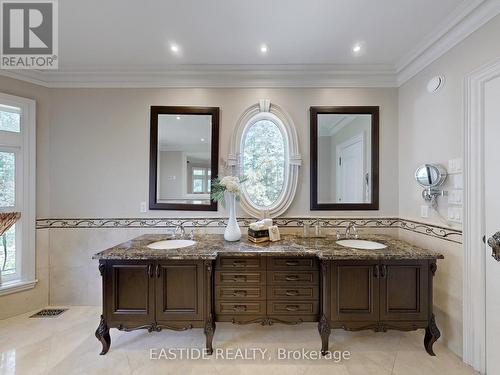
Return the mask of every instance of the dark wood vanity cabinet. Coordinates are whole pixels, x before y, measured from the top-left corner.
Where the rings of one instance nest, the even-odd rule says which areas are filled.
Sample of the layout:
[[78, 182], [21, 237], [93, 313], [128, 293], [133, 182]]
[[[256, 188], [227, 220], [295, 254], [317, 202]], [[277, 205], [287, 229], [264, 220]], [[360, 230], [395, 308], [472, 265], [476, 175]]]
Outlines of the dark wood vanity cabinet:
[[376, 278], [375, 273], [378, 262], [367, 261], [330, 262], [330, 266], [331, 278], [330, 289], [331, 293], [330, 298], [330, 320], [333, 322], [342, 322], [377, 321], [379, 317], [379, 280]]
[[295, 324], [305, 321], [317, 321], [319, 312], [319, 276], [317, 259], [310, 257], [267, 257], [255, 256], [253, 257], [221, 257], [217, 259], [215, 275], [215, 305], [216, 319], [220, 321], [230, 321], [237, 324], [255, 323], [270, 324], [276, 322], [288, 324]]
[[196, 261], [177, 262], [167, 261], [157, 262], [156, 269], [157, 274], [155, 299], [156, 297], [156, 319], [158, 323], [167, 323], [181, 321], [203, 321], [204, 313], [204, 291], [203, 266], [202, 262]]
[[101, 354], [105, 354], [110, 346], [109, 328], [129, 331], [144, 328], [151, 332], [164, 329], [183, 330], [199, 327], [205, 329], [207, 353], [211, 353], [216, 320], [238, 324], [257, 323], [268, 325], [275, 323], [294, 324], [317, 321], [322, 343], [322, 353], [327, 353], [331, 329], [338, 328], [349, 330], [371, 329], [378, 332], [390, 329], [405, 330], [425, 329], [424, 347], [430, 355], [434, 355], [432, 345], [440, 336], [432, 311], [432, 282], [436, 267], [436, 259], [376, 260], [322, 260], [309, 256], [264, 256], [253, 254], [242, 256], [220, 256], [215, 260], [100, 260], [99, 269], [103, 279], [103, 314], [95, 335], [103, 345]]
[[140, 329], [146, 329], [151, 332], [164, 329], [183, 330], [194, 328], [204, 328], [207, 336], [207, 348], [210, 353], [212, 349], [211, 343], [215, 326], [212, 311], [212, 261], [196, 260], [178, 260], [144, 261], [140, 260], [128, 261], [101, 260], [99, 267], [103, 280], [103, 314], [96, 335], [103, 345], [103, 350], [101, 354], [105, 354], [110, 348], [109, 328], [116, 328], [120, 330], [129, 331]]
[[149, 262], [133, 263], [112, 261], [102, 265], [103, 281], [104, 310], [108, 326], [112, 326], [115, 322], [129, 328], [137, 325], [146, 324], [154, 322], [155, 314], [155, 302], [154, 298], [155, 290], [155, 279], [151, 277], [153, 265]]
[[436, 325], [432, 311], [432, 278], [436, 269], [436, 261], [432, 260], [401, 260], [365, 261], [359, 260], [347, 261], [322, 261], [322, 314], [318, 327], [323, 340], [322, 352], [328, 350], [328, 338], [331, 328], [342, 328], [348, 330], [372, 329], [376, 331], [385, 331], [389, 329], [410, 330], [425, 328], [426, 332], [424, 344], [429, 354], [433, 355], [432, 345], [440, 335]]
[[429, 266], [428, 261], [341, 261], [331, 263], [331, 298], [330, 319], [335, 322], [364, 322], [368, 324], [375, 322], [384, 322], [389, 325], [394, 321], [427, 321], [429, 317]]

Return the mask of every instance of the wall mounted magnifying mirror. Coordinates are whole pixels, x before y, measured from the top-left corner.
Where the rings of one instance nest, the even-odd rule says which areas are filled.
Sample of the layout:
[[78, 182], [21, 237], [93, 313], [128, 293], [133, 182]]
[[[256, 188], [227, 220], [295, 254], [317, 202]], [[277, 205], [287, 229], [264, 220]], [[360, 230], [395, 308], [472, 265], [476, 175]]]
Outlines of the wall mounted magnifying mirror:
[[418, 167], [415, 173], [415, 178], [418, 184], [424, 188], [424, 191], [422, 192], [422, 196], [424, 200], [432, 202], [439, 196], [443, 195], [443, 190], [437, 188], [443, 184], [447, 177], [447, 173], [444, 167], [440, 165], [436, 164], [425, 164]]
[[345, 106], [347, 107], [310, 107], [310, 116], [311, 134], [310, 138], [311, 164], [311, 196], [310, 206], [311, 210], [378, 210], [379, 206], [379, 107]]
[[219, 107], [177, 107], [151, 106], [150, 160], [149, 208], [155, 210], [170, 210], [217, 211], [217, 203], [210, 200], [211, 179], [218, 176]]

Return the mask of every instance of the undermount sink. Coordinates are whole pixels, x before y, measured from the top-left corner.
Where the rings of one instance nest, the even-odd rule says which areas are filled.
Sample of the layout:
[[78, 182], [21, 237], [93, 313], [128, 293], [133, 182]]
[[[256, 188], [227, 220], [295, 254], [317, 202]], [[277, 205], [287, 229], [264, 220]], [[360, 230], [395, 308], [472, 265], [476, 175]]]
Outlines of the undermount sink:
[[196, 241], [190, 240], [162, 240], [164, 241], [159, 241], [150, 244], [146, 246], [151, 249], [157, 249], [161, 250], [176, 249], [188, 247], [193, 245], [196, 244]]
[[365, 240], [359, 240], [355, 239], [357, 240], [340, 240], [335, 242], [341, 246], [359, 249], [374, 250], [387, 248], [387, 246], [381, 243]]

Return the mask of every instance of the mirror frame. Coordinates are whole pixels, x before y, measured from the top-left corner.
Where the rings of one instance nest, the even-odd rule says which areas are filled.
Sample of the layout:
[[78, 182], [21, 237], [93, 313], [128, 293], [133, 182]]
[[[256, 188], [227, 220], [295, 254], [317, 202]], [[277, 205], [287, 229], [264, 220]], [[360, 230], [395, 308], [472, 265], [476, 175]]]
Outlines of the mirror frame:
[[210, 200], [210, 204], [200, 204], [200, 205], [180, 203], [157, 203], [157, 181], [158, 137], [158, 115], [212, 115], [211, 144], [211, 174], [212, 178], [218, 177], [219, 141], [219, 115], [220, 111], [219, 107], [172, 106], [151, 106], [150, 115], [150, 165], [149, 188], [149, 210], [175, 210], [198, 211], [217, 211], [218, 207], [216, 202]]
[[[414, 176], [416, 181], [419, 186], [425, 189], [431, 189], [436, 188], [442, 185], [445, 181], [448, 175], [446, 169], [442, 166], [438, 164], [430, 163], [426, 163], [421, 165], [415, 170]], [[425, 185], [420, 183], [418, 179], [418, 172], [423, 168], [428, 168], [426, 167], [431, 167], [435, 169], [437, 171], [438, 175], [439, 178], [437, 182], [431, 185]]]
[[[312, 106], [310, 109], [310, 166], [311, 170], [310, 175], [310, 210], [342, 210], [346, 211], [353, 210], [379, 210], [379, 106]], [[371, 193], [372, 201], [369, 203], [318, 203], [318, 114], [366, 114], [371, 115], [371, 174], [372, 178]]]

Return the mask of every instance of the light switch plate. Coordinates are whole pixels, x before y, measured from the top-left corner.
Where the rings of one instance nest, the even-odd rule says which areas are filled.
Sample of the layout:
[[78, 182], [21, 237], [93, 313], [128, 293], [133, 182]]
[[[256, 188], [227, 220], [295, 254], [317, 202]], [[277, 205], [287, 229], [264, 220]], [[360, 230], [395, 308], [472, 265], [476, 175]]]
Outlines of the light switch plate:
[[448, 203], [451, 204], [458, 205], [462, 205], [463, 201], [463, 190], [449, 190], [448, 193]]
[[448, 173], [461, 173], [462, 171], [462, 165], [463, 163], [462, 158], [457, 158], [455, 159], [450, 159], [448, 162]]
[[142, 213], [146, 213], [147, 211], [147, 202], [141, 202], [140, 205], [140, 212]]
[[463, 176], [460, 172], [460, 174], [456, 174], [452, 175], [449, 176], [450, 180], [451, 187], [454, 189], [463, 189]]
[[429, 216], [429, 206], [425, 205], [422, 205], [421, 208], [421, 217], [424, 218], [428, 218]]

